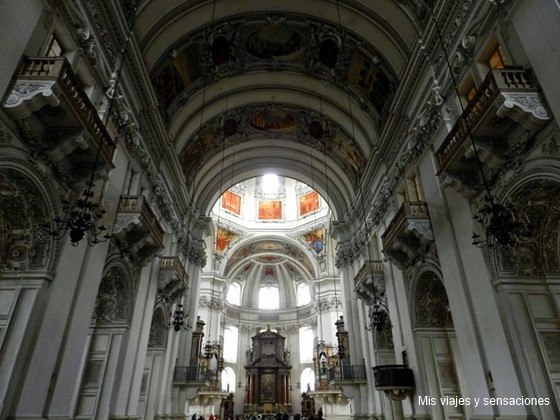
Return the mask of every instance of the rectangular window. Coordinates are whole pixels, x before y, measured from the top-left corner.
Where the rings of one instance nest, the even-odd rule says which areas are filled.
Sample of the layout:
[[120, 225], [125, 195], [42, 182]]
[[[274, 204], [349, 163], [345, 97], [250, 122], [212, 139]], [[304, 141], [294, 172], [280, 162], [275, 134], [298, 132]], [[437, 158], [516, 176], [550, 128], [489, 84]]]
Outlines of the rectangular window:
[[476, 86], [473, 84], [469, 90], [467, 91], [466, 96], [467, 100], [470, 102], [475, 96], [477, 92]]
[[54, 34], [53, 34], [47, 48], [46, 55], [48, 57], [58, 57], [62, 56], [63, 50], [58, 40]]
[[500, 45], [498, 45], [494, 51], [492, 53], [489, 58], [487, 63], [490, 68], [493, 69], [501, 69], [508, 65], [504, 52]]

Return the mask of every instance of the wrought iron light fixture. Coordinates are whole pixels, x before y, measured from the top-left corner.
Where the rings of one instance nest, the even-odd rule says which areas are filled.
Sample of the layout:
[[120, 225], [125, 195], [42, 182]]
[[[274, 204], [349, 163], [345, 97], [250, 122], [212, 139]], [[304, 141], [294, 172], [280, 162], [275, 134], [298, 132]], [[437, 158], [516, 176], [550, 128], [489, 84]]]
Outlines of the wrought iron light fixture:
[[288, 387], [289, 390], [292, 391], [296, 389], [300, 389], [301, 388], [301, 384], [299, 380], [297, 380], [295, 386], [294, 384], [290, 384]]
[[64, 217], [57, 217], [53, 219], [53, 227], [46, 225], [49, 234], [56, 239], [62, 239], [68, 230], [72, 246], [77, 246], [82, 239], [87, 236], [88, 245], [92, 246], [107, 241], [111, 236], [107, 233], [107, 229], [103, 224], [99, 224], [100, 220], [104, 217], [106, 211], [99, 208], [99, 204], [93, 201], [94, 194], [93, 187], [94, 189], [93, 173], [86, 185], [86, 187], [79, 198], [72, 202], [67, 200], [62, 200]]
[[204, 354], [206, 359], [209, 359], [213, 357], [217, 357], [221, 355], [222, 347], [221, 343], [218, 341], [207, 341], [204, 347]]
[[510, 203], [503, 204], [497, 203], [492, 195], [488, 194], [485, 198], [485, 202], [477, 214], [473, 218], [482, 226], [484, 226], [484, 238], [477, 233], [473, 233], [473, 244], [480, 248], [487, 247], [491, 248], [499, 244], [502, 246], [510, 246], [523, 239], [531, 236], [532, 225], [528, 222], [527, 223], [519, 221], [514, 215], [518, 211], [518, 207]]
[[185, 321], [185, 311], [183, 311], [183, 304], [178, 303], [176, 308], [171, 319], [171, 328], [173, 328], [173, 331], [178, 332], [182, 330], [188, 331], [193, 328], [189, 323], [189, 318], [188, 314]]
[[[473, 241], [472, 244], [480, 248], [494, 247], [498, 244], [505, 247], [511, 246], [518, 242], [524, 237], [530, 236], [532, 228], [529, 223], [521, 223], [516, 219], [515, 214], [518, 210], [517, 206], [510, 203], [500, 203], [492, 193], [488, 179], [483, 167], [469, 121], [466, 118], [464, 121], [470, 141], [472, 145], [473, 153], [482, 181], [482, 186], [485, 192], [484, 204], [480, 208], [473, 218], [481, 227], [483, 232], [479, 234], [475, 231], [472, 236]], [[438, 22], [431, 7], [427, 6], [436, 30], [436, 35], [446, 62], [454, 88], [458, 98], [460, 98], [459, 87], [453, 71]], [[462, 115], [465, 110], [463, 103], [459, 101]]]
[[[111, 238], [107, 227], [100, 222], [106, 213], [94, 199], [95, 173], [99, 163], [102, 145], [99, 144], [90, 176], [80, 197], [73, 201], [63, 200], [63, 216], [54, 218], [51, 225], [47, 224], [43, 226], [47, 233], [58, 240], [63, 238], [68, 231], [69, 233], [71, 244], [76, 247], [86, 236], [89, 247], [105, 242]], [[135, 1], [131, 8], [132, 16], [128, 34], [125, 42], [121, 50], [121, 55], [117, 61], [118, 69], [112, 76], [112, 85], [111, 89], [113, 93], [109, 98], [105, 117], [104, 128], [107, 128], [113, 104], [118, 96], [117, 91], [125, 59], [125, 55], [133, 33], [138, 1]]]

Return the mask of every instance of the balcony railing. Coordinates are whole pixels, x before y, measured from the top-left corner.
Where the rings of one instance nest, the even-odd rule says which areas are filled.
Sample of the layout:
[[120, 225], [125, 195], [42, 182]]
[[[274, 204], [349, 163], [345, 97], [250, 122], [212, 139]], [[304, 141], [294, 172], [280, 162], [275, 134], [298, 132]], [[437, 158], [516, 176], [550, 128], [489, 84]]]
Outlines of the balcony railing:
[[530, 71], [517, 68], [491, 69], [473, 98], [457, 121], [436, 153], [439, 166], [439, 173], [455, 172], [459, 173], [467, 171], [476, 163], [473, 159], [472, 143], [469, 137], [468, 127], [475, 138], [476, 146], [479, 151], [480, 159], [486, 162], [491, 170], [495, 169], [505, 163], [504, 153], [509, 147], [507, 137], [517, 124], [521, 124], [531, 137], [550, 120], [538, 89]]
[[208, 369], [195, 366], [176, 366], [174, 371], [174, 375], [173, 379], [174, 383], [207, 383], [211, 382], [214, 378], [216, 374], [214, 371]]
[[341, 381], [345, 382], [349, 382], [362, 383], [366, 381], [366, 370], [365, 365], [340, 365], [329, 368], [328, 373], [328, 379], [329, 383]]
[[415, 381], [413, 371], [405, 365], [380, 365], [373, 368], [375, 388], [380, 391], [384, 391], [390, 398], [397, 400], [402, 400], [408, 395], [414, 392], [415, 388]]
[[385, 292], [385, 282], [384, 278], [383, 265], [382, 261], [376, 260], [366, 260], [354, 278], [354, 290], [359, 297], [364, 300], [367, 304], [371, 305], [375, 304], [375, 300]]
[[118, 213], [123, 214], [131, 213], [140, 215], [142, 225], [153, 237], [155, 242], [159, 247], [163, 248], [163, 240], [164, 232], [149, 204], [146, 202], [146, 198], [142, 195], [134, 196], [126, 195], [121, 197], [119, 204]]
[[137, 196], [126, 195], [121, 197], [119, 204], [116, 222], [113, 235], [117, 240], [121, 249], [131, 257], [135, 261], [143, 265], [155, 256], [163, 247], [163, 239], [165, 233], [145, 197], [141, 195]]
[[[106, 171], [112, 168], [112, 157], [115, 146], [103, 123], [68, 61], [63, 57], [37, 57], [24, 59], [13, 88], [3, 105], [8, 113], [19, 122], [32, 117], [36, 119], [37, 124], [23, 126], [24, 136], [30, 139], [44, 138], [40, 145], [47, 156], [57, 163], [66, 155], [68, 160], [80, 162], [75, 171], [79, 171], [84, 162], [93, 162], [98, 150]], [[81, 130], [85, 130], [88, 135], [80, 135]], [[78, 154], [69, 156], [76, 149]]]
[[397, 265], [399, 268], [403, 268], [422, 255], [430, 243], [433, 242], [433, 237], [427, 204], [424, 202], [404, 202], [392, 220], [382, 236], [383, 248], [383, 252], [387, 259]]
[[185, 268], [183, 264], [178, 257], [161, 257], [160, 271], [167, 272], [174, 272], [184, 283], [186, 287], [188, 278]]
[[158, 292], [171, 302], [175, 301], [183, 294], [185, 289], [188, 285], [188, 276], [183, 265], [178, 257], [161, 257], [160, 268], [158, 283]]

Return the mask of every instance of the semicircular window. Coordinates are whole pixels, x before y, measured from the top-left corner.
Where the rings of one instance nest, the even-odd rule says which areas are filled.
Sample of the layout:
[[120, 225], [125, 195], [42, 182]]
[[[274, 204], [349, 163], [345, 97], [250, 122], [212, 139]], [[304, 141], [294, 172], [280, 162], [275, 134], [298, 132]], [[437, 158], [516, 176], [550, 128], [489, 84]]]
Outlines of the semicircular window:
[[213, 62], [217, 65], [221, 65], [227, 61], [230, 57], [231, 53], [231, 48], [227, 39], [223, 36], [218, 36], [213, 42], [211, 46], [211, 50]]
[[320, 46], [320, 50], [319, 54], [321, 62], [326, 66], [330, 68], [335, 68], [339, 53], [339, 49], [338, 45], [336, 41], [332, 39], [325, 39]]
[[259, 111], [250, 118], [250, 123], [253, 128], [264, 131], [292, 131], [296, 126], [296, 118], [289, 113], [281, 110], [272, 110], [268, 111]]
[[267, 59], [281, 58], [286, 59], [296, 58], [303, 49], [304, 43], [300, 35], [291, 29], [285, 26], [265, 25], [249, 35], [246, 42], [246, 46], [249, 53], [258, 58]]

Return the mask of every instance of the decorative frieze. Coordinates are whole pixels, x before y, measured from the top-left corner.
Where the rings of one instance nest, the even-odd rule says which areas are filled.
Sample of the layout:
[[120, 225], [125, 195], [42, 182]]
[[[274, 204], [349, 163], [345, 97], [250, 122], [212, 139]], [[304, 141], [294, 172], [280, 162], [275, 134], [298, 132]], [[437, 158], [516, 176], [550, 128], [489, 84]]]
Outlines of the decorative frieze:
[[204, 241], [200, 240], [192, 241], [187, 245], [186, 253], [189, 262], [194, 265], [200, 267], [205, 267], [207, 259]]
[[198, 299], [199, 307], [202, 308], [208, 308], [213, 310], [222, 311], [224, 308], [224, 304], [223, 299], [220, 299], [215, 297], [201, 296], [199, 300]]

